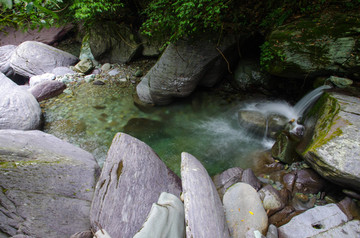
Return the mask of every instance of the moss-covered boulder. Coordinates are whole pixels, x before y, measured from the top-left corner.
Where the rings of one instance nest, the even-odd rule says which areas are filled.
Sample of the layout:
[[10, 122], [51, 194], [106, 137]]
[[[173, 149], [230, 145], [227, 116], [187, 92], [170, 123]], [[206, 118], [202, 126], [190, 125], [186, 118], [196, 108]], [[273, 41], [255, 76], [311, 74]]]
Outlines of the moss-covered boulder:
[[272, 31], [262, 48], [262, 63], [272, 75], [290, 78], [299, 78], [314, 77], [319, 75], [340, 74], [352, 77], [360, 78], [360, 59], [359, 55], [360, 47], [360, 15], [329, 12], [324, 14], [320, 14], [314, 18], [307, 17], [300, 18], [286, 25], [280, 26]]
[[337, 184], [360, 191], [360, 132], [360, 99], [357, 97], [349, 96], [334, 92], [329, 93], [325, 93], [312, 108], [307, 115], [304, 123], [307, 129], [304, 138], [297, 148], [297, 152], [323, 177]]

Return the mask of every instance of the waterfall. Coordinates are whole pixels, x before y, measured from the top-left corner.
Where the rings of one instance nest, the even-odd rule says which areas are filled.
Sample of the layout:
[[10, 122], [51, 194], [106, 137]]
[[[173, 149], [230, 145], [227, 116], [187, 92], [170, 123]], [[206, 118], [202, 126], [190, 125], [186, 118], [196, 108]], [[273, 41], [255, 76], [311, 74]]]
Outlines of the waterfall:
[[320, 87], [319, 87], [305, 95], [302, 99], [295, 104], [294, 107], [293, 107], [297, 115], [297, 118], [301, 117], [306, 110], [320, 97], [325, 89], [329, 89], [332, 87], [328, 85], [324, 85]]
[[248, 135], [252, 134], [258, 136], [265, 148], [271, 148], [274, 142], [273, 137], [274, 134], [285, 127], [286, 123], [292, 120], [296, 123], [299, 118], [303, 116], [303, 114], [321, 95], [325, 89], [331, 88], [331, 86], [324, 85], [308, 93], [298, 102], [293, 107], [285, 101], [262, 101], [248, 102], [242, 105], [238, 113], [238, 118], [240, 125], [240, 127], [247, 131]]

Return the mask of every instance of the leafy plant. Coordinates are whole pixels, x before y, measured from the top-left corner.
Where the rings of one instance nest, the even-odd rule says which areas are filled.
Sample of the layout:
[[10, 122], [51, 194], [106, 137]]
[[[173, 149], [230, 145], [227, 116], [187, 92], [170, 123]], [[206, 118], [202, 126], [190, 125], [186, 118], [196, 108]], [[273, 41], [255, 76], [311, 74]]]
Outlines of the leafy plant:
[[286, 55], [279, 49], [274, 48], [270, 42], [269, 41], [265, 41], [260, 47], [261, 51], [260, 60], [260, 64], [263, 70], [269, 71], [271, 64], [274, 60], [278, 60], [282, 61], [285, 60]]

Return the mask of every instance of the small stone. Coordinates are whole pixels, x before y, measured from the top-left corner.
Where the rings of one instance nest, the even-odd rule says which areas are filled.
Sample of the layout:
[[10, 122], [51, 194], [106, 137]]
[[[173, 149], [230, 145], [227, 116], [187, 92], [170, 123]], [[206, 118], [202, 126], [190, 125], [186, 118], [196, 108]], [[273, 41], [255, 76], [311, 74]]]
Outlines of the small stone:
[[278, 231], [276, 226], [272, 224], [270, 224], [268, 228], [267, 235], [266, 233], [266, 238], [278, 238]]
[[103, 71], [107, 71], [111, 69], [111, 64], [109, 63], [104, 63], [106, 64], [102, 65], [101, 70]]
[[92, 60], [90, 59], [84, 59], [82, 60], [74, 66], [73, 70], [77, 72], [86, 74], [90, 72], [94, 69], [94, 65]]
[[143, 75], [143, 71], [139, 69], [139, 70], [136, 71], [134, 75], [134, 76], [138, 77], [142, 77]]
[[63, 93], [64, 93], [69, 95], [73, 93], [71, 89], [68, 88], [64, 90]]
[[125, 78], [120, 78], [119, 81], [122, 82], [127, 82], [127, 79]]
[[106, 84], [102, 81], [98, 80], [96, 81], [95, 82], [94, 80], [93, 85], [104, 85]]
[[113, 76], [114, 76], [120, 73], [120, 70], [117, 68], [114, 69], [108, 72], [108, 75]]
[[95, 76], [96, 75], [93, 74], [85, 76], [85, 82], [88, 83], [89, 83], [95, 80]]

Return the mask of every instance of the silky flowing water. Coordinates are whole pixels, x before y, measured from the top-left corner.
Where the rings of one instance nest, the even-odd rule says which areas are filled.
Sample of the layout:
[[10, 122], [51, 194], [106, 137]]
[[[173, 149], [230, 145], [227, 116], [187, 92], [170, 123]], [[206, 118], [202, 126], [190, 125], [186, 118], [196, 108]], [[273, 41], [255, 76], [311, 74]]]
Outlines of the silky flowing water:
[[235, 101], [230, 103], [218, 94], [209, 92], [197, 92], [188, 99], [178, 101], [168, 106], [139, 109], [133, 102], [134, 85], [125, 86], [115, 83], [107, 83], [103, 85], [93, 85], [89, 83], [82, 83], [72, 88], [73, 94], [69, 95], [63, 94], [42, 104], [45, 120], [44, 131], [78, 146], [92, 153], [101, 166], [102, 165], [113, 138], [117, 132], [125, 132], [141, 140], [150, 146], [169, 167], [179, 175], [180, 170], [181, 152], [187, 152], [192, 154], [201, 161], [211, 175], [221, 172], [230, 167], [239, 166], [244, 168], [252, 166], [252, 153], [264, 149], [263, 144], [259, 141], [247, 137], [239, 126], [236, 111], [232, 110], [239, 103]]

